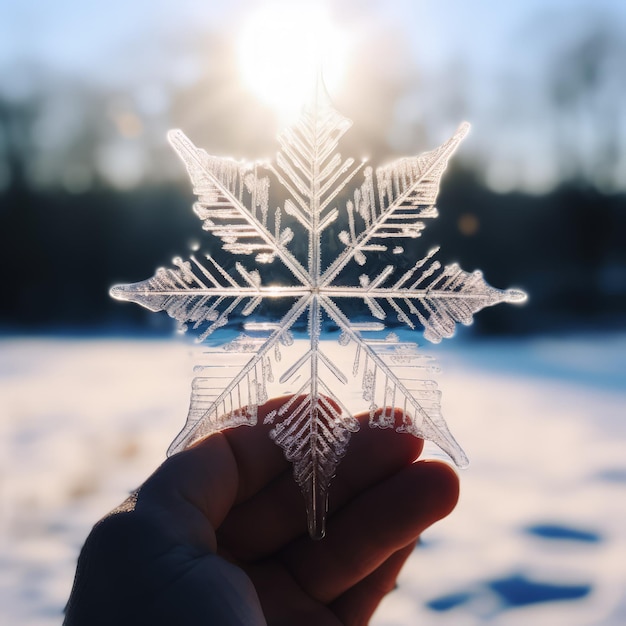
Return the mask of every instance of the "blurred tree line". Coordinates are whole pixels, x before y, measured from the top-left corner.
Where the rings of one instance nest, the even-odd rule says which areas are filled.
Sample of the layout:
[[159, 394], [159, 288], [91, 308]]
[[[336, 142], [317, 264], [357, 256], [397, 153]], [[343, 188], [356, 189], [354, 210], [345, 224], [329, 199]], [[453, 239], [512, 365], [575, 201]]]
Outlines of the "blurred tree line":
[[[23, 92], [0, 89], [0, 258], [4, 283], [0, 304], [0, 330], [158, 332], [171, 328], [165, 318], [110, 300], [107, 289], [116, 282], [134, 282], [148, 277], [204, 235], [190, 208], [193, 198], [184, 171], [163, 139], [167, 128], [181, 126], [197, 144], [216, 154], [250, 158], [269, 157], [275, 152], [276, 121], [271, 112], [249, 98], [233, 78], [237, 71], [225, 41], [213, 37], [191, 43], [196, 58], [215, 59], [189, 72], [189, 80], [112, 89], [41, 75]], [[444, 178], [439, 202], [440, 218], [429, 223], [419, 246], [441, 245], [440, 261], [458, 261], [464, 269], [482, 268], [490, 284], [503, 288], [517, 286], [527, 290], [531, 300], [522, 308], [502, 306], [477, 317], [476, 328], [479, 332], [524, 333], [587, 329], [623, 328], [626, 316], [626, 156], [624, 107], [626, 79], [619, 66], [624, 44], [601, 22], [554, 50], [544, 87], [528, 99], [538, 108], [517, 123], [520, 90], [504, 88], [497, 115], [511, 134], [537, 124], [546, 130], [543, 145], [528, 147], [534, 159], [553, 168], [553, 182], [540, 193], [509, 180], [516, 159], [508, 160], [508, 174], [499, 170], [514, 139], [504, 134], [496, 143], [494, 129], [471, 150], [461, 149]], [[377, 59], [381, 49], [396, 55], [402, 44], [383, 32], [378, 45], [362, 50], [345, 90], [335, 98], [337, 108], [356, 122], [341, 147], [343, 154], [357, 156], [368, 152], [374, 164], [407, 150], [406, 135], [414, 142], [409, 154], [437, 146], [463, 117], [472, 116], [461, 63], [448, 68], [447, 80], [424, 75], [414, 84], [410, 73], [391, 75]], [[408, 93], [422, 110], [420, 116], [398, 117]], [[38, 68], [15, 67], [16, 74], [37, 74]], [[488, 151], [496, 144], [496, 158], [488, 163]]]

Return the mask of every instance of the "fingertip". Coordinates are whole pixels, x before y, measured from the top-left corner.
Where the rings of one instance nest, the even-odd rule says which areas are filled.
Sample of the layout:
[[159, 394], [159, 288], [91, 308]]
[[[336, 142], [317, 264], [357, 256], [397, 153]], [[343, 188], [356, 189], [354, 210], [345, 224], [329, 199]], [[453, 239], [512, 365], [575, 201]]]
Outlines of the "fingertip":
[[[457, 502], [459, 491], [458, 478], [450, 466], [438, 461], [418, 461], [397, 469], [394, 473], [359, 492], [329, 518], [327, 536], [321, 544], [313, 547], [310, 542], [295, 542], [285, 554], [284, 562], [301, 586], [310, 590], [315, 597], [324, 602], [331, 601], [368, 575], [392, 554], [418, 539], [425, 530], [450, 513]], [[317, 574], [323, 571], [327, 572], [322, 581]]]
[[424, 460], [415, 464], [420, 474], [419, 479], [426, 488], [424, 495], [429, 501], [432, 523], [449, 515], [455, 509], [460, 493], [460, 481], [457, 473], [451, 465], [442, 461], [430, 460]]
[[419, 457], [423, 450], [425, 440], [414, 435], [407, 429], [407, 425], [411, 420], [411, 415], [398, 408], [387, 407], [378, 409], [372, 413], [368, 411], [355, 415], [361, 426], [361, 438], [367, 440], [369, 444], [382, 450], [387, 449], [393, 449], [396, 456], [403, 463], [412, 462]]

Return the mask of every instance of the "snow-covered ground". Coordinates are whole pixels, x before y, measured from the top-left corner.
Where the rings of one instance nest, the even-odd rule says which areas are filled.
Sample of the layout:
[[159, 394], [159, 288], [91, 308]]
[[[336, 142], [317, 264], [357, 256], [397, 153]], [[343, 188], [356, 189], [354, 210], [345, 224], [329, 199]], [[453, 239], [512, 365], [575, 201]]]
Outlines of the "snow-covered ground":
[[[398, 589], [385, 600], [373, 623], [378, 626], [544, 625], [617, 626], [626, 623], [626, 335], [591, 338], [474, 343], [452, 342], [434, 352], [444, 370], [439, 378], [448, 425], [470, 457], [471, 466], [462, 472], [462, 498], [453, 515], [429, 530], [401, 576]], [[62, 608], [70, 590], [77, 554], [91, 525], [136, 486], [163, 460], [166, 447], [182, 425], [187, 411], [190, 373], [189, 348], [176, 341], [87, 340], [6, 338], [0, 341], [0, 623], [45, 626], [61, 623]]]

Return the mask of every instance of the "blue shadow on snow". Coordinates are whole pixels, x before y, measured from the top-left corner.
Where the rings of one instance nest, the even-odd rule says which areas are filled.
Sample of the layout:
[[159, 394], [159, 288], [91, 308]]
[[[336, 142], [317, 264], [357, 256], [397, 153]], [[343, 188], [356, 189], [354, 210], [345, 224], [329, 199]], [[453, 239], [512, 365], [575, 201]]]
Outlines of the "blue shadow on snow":
[[595, 478], [604, 482], [615, 483], [617, 484], [622, 483], [626, 483], [626, 468], [611, 468], [613, 469], [608, 469], [601, 472], [594, 477]]
[[437, 612], [444, 612], [462, 605], [484, 594], [487, 589], [495, 593], [501, 601], [504, 609], [524, 606], [533, 604], [580, 599], [588, 595], [592, 589], [591, 584], [573, 585], [533, 581], [518, 573], [507, 577], [486, 582], [484, 588], [473, 591], [457, 592], [441, 596], [426, 603], [427, 608]]
[[602, 537], [598, 534], [590, 531], [582, 530], [562, 525], [552, 524], [538, 524], [527, 527], [523, 530], [527, 533], [545, 539], [575, 541], [587, 543], [598, 543], [602, 541]]
[[520, 574], [489, 582], [488, 586], [497, 593], [508, 607], [518, 607], [537, 603], [578, 599], [587, 596], [591, 591], [592, 585], [566, 585], [532, 581]]

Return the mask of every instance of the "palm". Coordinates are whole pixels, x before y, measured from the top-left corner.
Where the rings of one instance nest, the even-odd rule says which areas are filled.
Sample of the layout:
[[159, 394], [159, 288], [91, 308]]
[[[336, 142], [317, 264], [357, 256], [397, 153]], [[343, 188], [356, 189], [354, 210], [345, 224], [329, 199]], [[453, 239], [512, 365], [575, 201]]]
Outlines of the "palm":
[[[117, 587], [138, 587], [125, 602], [133, 607], [119, 608], [132, 624], [253, 624], [261, 620], [259, 602], [268, 624], [330, 625], [365, 624], [384, 595], [392, 589], [398, 573], [421, 531], [454, 508], [459, 486], [455, 475], [446, 465], [434, 462], [413, 462], [421, 451], [422, 441], [390, 431], [374, 431], [363, 427], [355, 436], [332, 487], [327, 538], [316, 542], [308, 539], [302, 497], [291, 476], [290, 465], [267, 436], [267, 428], [260, 425], [251, 429], [242, 428], [215, 435], [167, 461], [141, 488], [138, 499], [122, 513], [107, 518], [93, 534], [101, 538], [88, 541], [82, 561], [108, 561], [101, 569], [119, 569], [111, 590], [92, 583], [103, 595], [118, 596]], [[79, 611], [86, 604], [99, 605], [81, 578], [80, 566], [66, 624], [80, 624]], [[138, 597], [151, 598], [150, 609], [135, 612]], [[94, 546], [107, 542], [115, 546], [105, 559]], [[261, 410], [268, 413], [277, 401], [270, 401]], [[356, 417], [363, 423], [368, 420], [365, 414]]]

